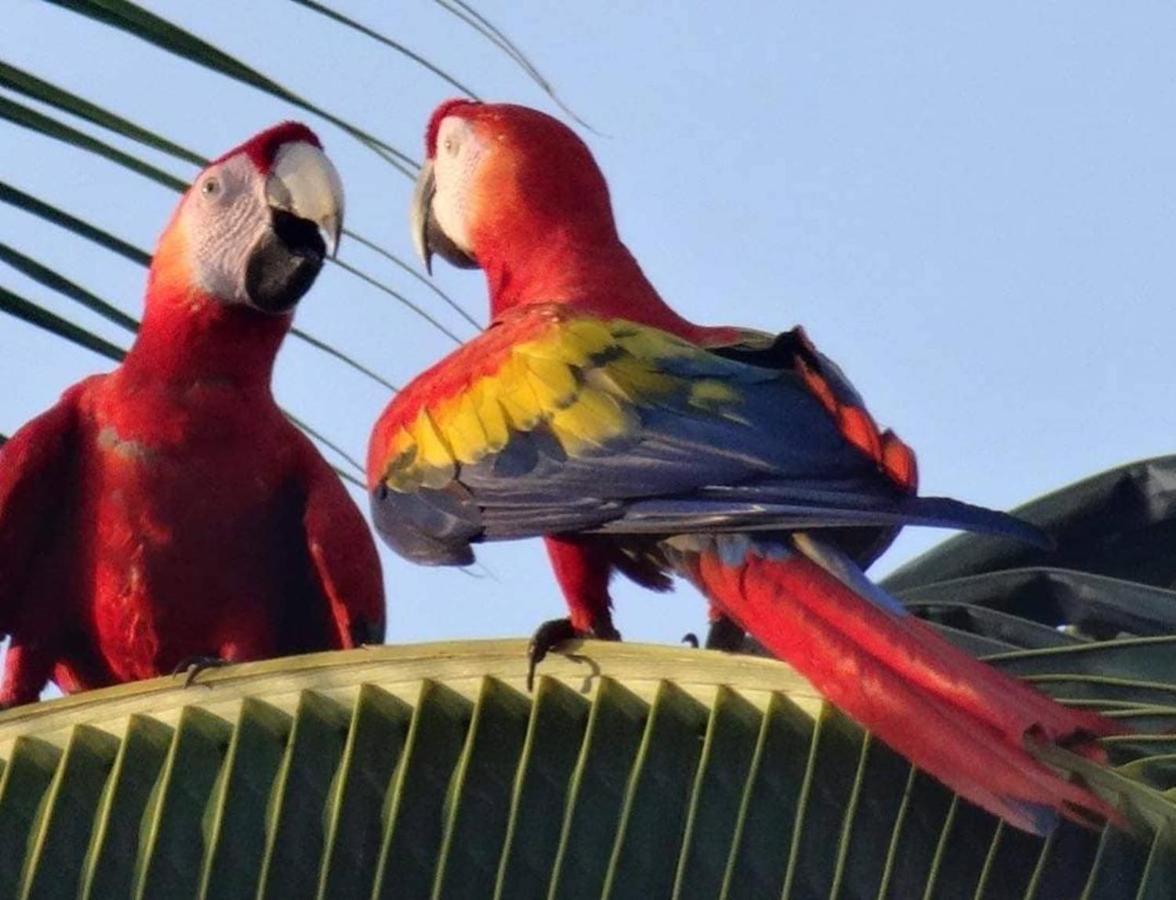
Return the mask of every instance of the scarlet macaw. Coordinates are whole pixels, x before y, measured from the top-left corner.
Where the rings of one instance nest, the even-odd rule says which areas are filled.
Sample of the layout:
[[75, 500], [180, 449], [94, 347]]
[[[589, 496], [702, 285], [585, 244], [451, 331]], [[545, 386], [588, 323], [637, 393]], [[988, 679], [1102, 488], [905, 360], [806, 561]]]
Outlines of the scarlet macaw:
[[0, 706], [34, 701], [51, 676], [66, 692], [166, 673], [188, 658], [209, 657], [238, 661], [380, 641], [385, 627], [380, 563], [367, 525], [334, 471], [276, 405], [270, 387], [274, 359], [298, 303], [339, 241], [343, 209], [342, 183], [316, 137], [304, 124], [284, 123], [263, 132], [210, 164], [184, 196], [159, 241], [149, 274], [143, 323], [133, 346], [118, 369], [74, 384], [52, 408], [23, 426], [0, 451], [0, 631], [11, 636], [0, 691]]
[[414, 236], [427, 265], [433, 250], [459, 266], [479, 266], [489, 282], [491, 326], [405, 387], [383, 413], [372, 434], [367, 467], [377, 527], [394, 550], [423, 564], [468, 564], [475, 542], [544, 535], [571, 616], [539, 629], [533, 660], [559, 639], [577, 635], [614, 637], [607, 583], [616, 570], [651, 588], [666, 588], [671, 574], [684, 577], [774, 654], [788, 661], [852, 718], [959, 793], [1022, 829], [1045, 833], [1061, 815], [1082, 821], [1117, 815], [1104, 801], [1041, 764], [1026, 749], [1027, 741], [1054, 742], [1095, 760], [1106, 759], [1095, 738], [1119, 730], [1113, 722], [1089, 712], [1067, 709], [955, 648], [866, 578], [860, 569], [902, 524], [927, 524], [1040, 538], [1032, 527], [1005, 515], [947, 499], [915, 497], [915, 457], [892, 433], [878, 429], [844, 376], [796, 330], [777, 337], [734, 327], [702, 327], [680, 317], [660, 298], [616, 233], [606, 182], [587, 148], [572, 131], [547, 115], [519, 106], [451, 101], [432, 114], [413, 209]]

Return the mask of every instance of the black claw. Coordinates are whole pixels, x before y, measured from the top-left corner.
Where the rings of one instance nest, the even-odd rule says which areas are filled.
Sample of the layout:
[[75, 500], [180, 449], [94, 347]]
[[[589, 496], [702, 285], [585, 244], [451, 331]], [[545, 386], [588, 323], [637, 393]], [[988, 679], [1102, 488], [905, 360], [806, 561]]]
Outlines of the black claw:
[[230, 661], [220, 657], [204, 655], [195, 655], [182, 659], [172, 671], [173, 677], [187, 671], [184, 685], [185, 689], [194, 684], [200, 673], [206, 670], [230, 665]]
[[688, 645], [694, 649], [698, 649], [700, 645], [697, 635], [692, 632], [686, 634], [681, 638], [681, 642]]
[[621, 633], [613, 625], [610, 618], [601, 618], [597, 623], [590, 633], [584, 634], [580, 636], [591, 637], [599, 640], [612, 641], [622, 641]]
[[583, 636], [574, 627], [569, 618], [549, 620], [541, 624], [535, 632], [530, 643], [528, 651], [529, 665], [527, 679], [527, 691], [532, 692], [536, 667], [552, 649], [562, 643]]

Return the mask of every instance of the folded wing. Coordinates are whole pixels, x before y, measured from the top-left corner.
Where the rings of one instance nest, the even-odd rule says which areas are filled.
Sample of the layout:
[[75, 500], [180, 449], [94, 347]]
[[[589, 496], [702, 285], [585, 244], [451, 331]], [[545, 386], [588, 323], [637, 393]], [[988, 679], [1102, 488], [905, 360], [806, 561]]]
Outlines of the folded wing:
[[846, 381], [794, 331], [756, 347], [703, 348], [656, 329], [617, 319], [607, 320], [544, 305], [517, 311], [425, 373], [396, 398], [377, 424], [368, 458], [376, 525], [393, 546], [419, 563], [463, 564], [472, 560], [471, 543], [573, 531], [650, 534], [926, 524], [1035, 536], [1032, 529], [1006, 516], [946, 499], [913, 497], [904, 478], [913, 479], [913, 458], [892, 435], [877, 430]]

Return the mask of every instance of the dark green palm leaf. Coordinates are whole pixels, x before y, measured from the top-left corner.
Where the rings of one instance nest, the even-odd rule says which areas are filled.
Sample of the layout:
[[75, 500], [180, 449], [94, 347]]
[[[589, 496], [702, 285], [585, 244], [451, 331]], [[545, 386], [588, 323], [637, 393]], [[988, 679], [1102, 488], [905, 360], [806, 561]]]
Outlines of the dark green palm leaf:
[[69, 213], [24, 192], [0, 180], [0, 201], [13, 206], [60, 227], [144, 267], [149, 266], [151, 257], [147, 252]]
[[30, 107], [0, 95], [0, 118], [48, 137], [73, 146], [99, 157], [106, 159], [176, 192], [182, 192], [188, 188], [183, 180], [65, 123], [45, 115]]
[[[124, 167], [176, 192], [181, 192], [187, 189], [187, 183], [148, 163], [72, 127], [0, 95], [0, 117], [37, 132], [92, 153]], [[331, 262], [375, 289], [395, 299], [454, 342], [460, 343], [462, 339], [420, 306], [383, 282], [341, 259], [333, 258]], [[459, 307], [443, 295], [451, 307], [462, 313], [471, 324], [477, 324]]]
[[472, 28], [513, 59], [532, 81], [536, 83], [561, 110], [577, 123], [591, 131], [596, 131], [560, 98], [552, 85], [521, 49], [487, 18], [471, 5], [463, 0], [434, 0], [439, 6]]
[[[986, 570], [907, 589], [917, 609], [957, 601], [972, 614], [953, 619], [951, 635], [1001, 640], [992, 663], [1067, 702], [1102, 709], [1137, 732], [1105, 740], [1114, 768], [1100, 768], [1055, 747], [1038, 751], [1046, 762], [1074, 773], [1129, 812], [1134, 832], [1063, 825], [1046, 841], [1017, 832], [957, 798], [840, 716], [785, 665], [764, 659], [680, 649], [589, 643], [548, 662], [534, 696], [521, 691], [527, 662], [521, 641], [374, 649], [235, 667], [212, 674], [208, 693], [185, 691], [166, 678], [0, 714], [0, 853], [26, 862], [0, 871], [0, 890], [104, 896], [137, 888], [143, 893], [284, 896], [315, 884], [320, 897], [418, 896], [728, 898], [763, 896], [1167, 897], [1176, 875], [1176, 736], [1176, 649], [1169, 590], [1077, 570], [1062, 570], [1048, 614], [1024, 617], [1037, 584], [1020, 570]], [[1125, 475], [1118, 471], [1049, 496], [1053, 526], [1073, 540], [1093, 540], [1077, 523], [1133, 520], [1110, 491], [1101, 514], [1089, 499]], [[1156, 493], [1144, 529], [1163, 526], [1163, 460], [1126, 468], [1132, 482]], [[927, 555], [939, 571], [964, 572], [953, 541]], [[931, 603], [913, 599], [930, 590], [944, 591]]]
[[0, 261], [7, 264], [31, 279], [82, 305], [109, 321], [131, 332], [137, 331], [138, 321], [90, 292], [44, 265], [0, 241]]
[[303, 98], [249, 66], [187, 31], [127, 0], [47, 0], [52, 3], [109, 25], [185, 59], [303, 109], [333, 124], [376, 152], [406, 176], [412, 179], [419, 165], [413, 158], [357, 126]]
[[0, 60], [0, 86], [69, 113], [107, 130], [124, 136], [176, 158], [200, 167], [206, 166], [206, 161], [197, 154], [80, 97], [30, 73]]
[[43, 307], [24, 298], [4, 287], [0, 286], [0, 312], [6, 313], [77, 345], [119, 362], [125, 354], [125, 350], [86, 330], [54, 314]]
[[[1172, 741], [1112, 751], [1125, 760], [1115, 772], [1088, 772], [1094, 784], [1130, 805], [1138, 834], [1063, 826], [1048, 840], [1028, 837], [957, 799], [841, 717], [785, 666], [770, 660], [680, 649], [591, 643], [549, 661], [533, 696], [522, 690], [527, 662], [522, 641], [358, 650], [233, 667], [209, 675], [202, 691], [162, 678], [0, 714], [0, 855], [26, 863], [0, 870], [0, 892], [36, 895], [156, 895], [259, 896], [677, 897], [1164, 896], [1173, 875], [1176, 804], [1148, 782], [1172, 781]], [[1021, 654], [1022, 666], [1065, 669], [1048, 651]], [[1062, 752], [1055, 764], [1082, 768]]]
[[[138, 332], [139, 321], [39, 262], [5, 244], [0, 243], [0, 262], [6, 263], [29, 278], [86, 307], [112, 322], [132, 332]], [[15, 205], [25, 206], [45, 218], [145, 266], [150, 265], [150, 255], [93, 226], [39, 201], [29, 204], [23, 201], [33, 199], [0, 183], [0, 202], [13, 198]], [[333, 357], [378, 384], [394, 392], [399, 389], [388, 380], [335, 348], [300, 329], [292, 328], [291, 334], [322, 352]]]
[[348, 28], [366, 36], [404, 56], [431, 72], [468, 97], [475, 100], [479, 99], [472, 89], [461, 83], [448, 73], [423, 56], [411, 50], [403, 44], [341, 13], [313, 0], [290, 0], [297, 4]]

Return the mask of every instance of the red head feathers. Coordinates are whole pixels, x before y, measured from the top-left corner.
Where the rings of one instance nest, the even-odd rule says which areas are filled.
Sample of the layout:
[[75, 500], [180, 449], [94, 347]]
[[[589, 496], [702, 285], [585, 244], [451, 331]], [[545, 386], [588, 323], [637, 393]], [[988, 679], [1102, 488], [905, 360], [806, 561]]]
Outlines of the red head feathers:
[[316, 134], [307, 126], [299, 122], [287, 121], [274, 126], [258, 134], [217, 158], [209, 165], [215, 165], [237, 154], [246, 154], [260, 172], [268, 173], [280, 148], [287, 143], [305, 142], [321, 150], [323, 146]]

